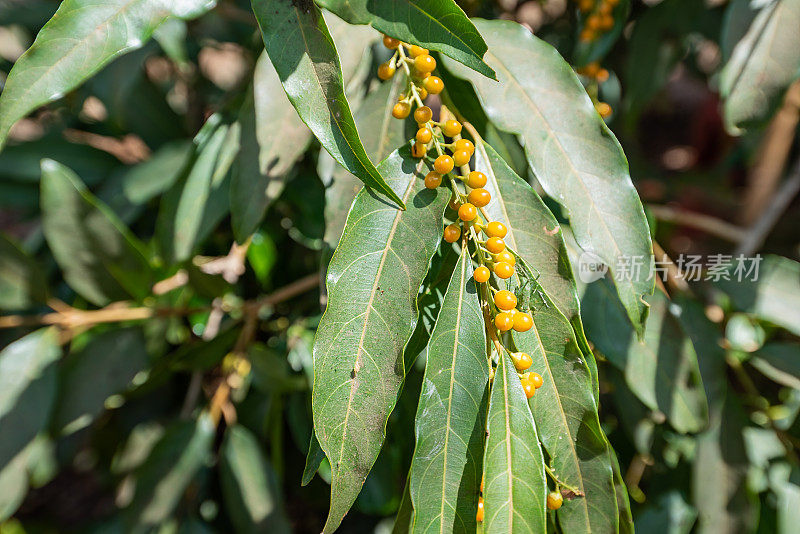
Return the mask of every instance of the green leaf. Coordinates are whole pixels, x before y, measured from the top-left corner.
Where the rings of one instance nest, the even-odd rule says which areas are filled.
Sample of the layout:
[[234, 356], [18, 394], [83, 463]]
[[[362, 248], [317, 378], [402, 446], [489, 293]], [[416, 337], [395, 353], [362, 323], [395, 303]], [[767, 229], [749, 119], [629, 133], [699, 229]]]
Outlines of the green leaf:
[[43, 231], [49, 247], [63, 272], [65, 281], [78, 293], [92, 303], [101, 306], [116, 300], [123, 300], [133, 297], [139, 300], [149, 294], [153, 276], [152, 271], [144, 254], [144, 246], [117, 218], [110, 210], [89, 192], [77, 176], [69, 169], [54, 161], [46, 159], [42, 161], [41, 202]]
[[392, 529], [392, 534], [409, 534], [414, 518], [414, 511], [410, 494], [410, 479], [407, 477], [403, 494], [396, 516]]
[[132, 327], [110, 330], [96, 336], [78, 353], [72, 354], [65, 359], [60, 383], [59, 400], [53, 419], [56, 428], [64, 434], [69, 434], [89, 425], [104, 408], [104, 402], [109, 396], [124, 392], [137, 373], [147, 368], [149, 360], [145, 347], [145, 339], [140, 327]]
[[[361, 132], [372, 132], [365, 140], [365, 150], [372, 160], [381, 161], [414, 135], [408, 131], [408, 122], [395, 120], [390, 112], [404, 86], [402, 76], [397, 77], [380, 85], [378, 89], [368, 95], [355, 113], [355, 124]], [[336, 166], [330, 175], [331, 183], [326, 187], [325, 220], [326, 225], [324, 239], [329, 246], [333, 248], [337, 245], [353, 200], [362, 187], [360, 180], [343, 167]], [[320, 167], [324, 164], [327, 155], [320, 154]]]
[[251, 432], [241, 425], [235, 425], [226, 430], [220, 453], [220, 480], [223, 498], [228, 512], [237, 532], [245, 533], [256, 532], [290, 532], [290, 528], [282, 507], [280, 489], [269, 462], [263, 456], [257, 439]]
[[47, 299], [48, 290], [46, 280], [43, 273], [36, 262], [4, 235], [0, 232], [0, 310], [22, 310], [32, 307], [38, 303], [44, 303]]
[[457, 75], [471, 81], [489, 118], [501, 129], [521, 136], [529, 163], [539, 181], [550, 196], [565, 207], [578, 245], [600, 258], [619, 279], [615, 284], [630, 319], [639, 334], [643, 332], [648, 309], [640, 298], [653, 292], [654, 282], [643, 277], [628, 276], [617, 264], [627, 258], [639, 258], [644, 274], [653, 263], [649, 230], [642, 206], [629, 176], [627, 162], [618, 142], [597, 113], [589, 97], [568, 63], [550, 46], [516, 23], [498, 20], [490, 21], [477, 19], [475, 24], [490, 44], [485, 61], [498, 72], [499, 83], [479, 76], [452, 61], [446, 61], [446, 66]]
[[325, 458], [325, 454], [322, 450], [314, 432], [312, 432], [309, 445], [309, 449], [307, 454], [306, 461], [300, 485], [305, 486], [309, 484], [319, 469], [322, 462]]
[[320, 10], [309, 0], [298, 2], [291, 0], [252, 0], [253, 8], [259, 23], [267, 52], [280, 78], [287, 95], [302, 119], [333, 158], [367, 185], [382, 193], [403, 208], [406, 207], [381, 175], [367, 155], [358, 134], [344, 91], [342, 72], [336, 49]]
[[0, 427], [5, 429], [0, 440], [0, 470], [4, 467], [34, 439], [37, 434], [45, 428], [49, 421], [57, 386], [57, 374], [55, 362], [59, 359], [61, 352], [58, 342], [57, 330], [48, 328], [38, 330], [12, 343], [0, 351]]
[[7, 463], [0, 466], [0, 522], [3, 522], [15, 513], [24, 500], [29, 488], [28, 459], [28, 451], [33, 444], [32, 442], [30, 445], [15, 456]]
[[588, 285], [583, 297], [583, 316], [587, 335], [599, 352], [624, 373], [626, 383], [631, 390], [645, 405], [654, 410], [659, 410], [666, 415], [672, 426], [681, 433], [697, 432], [707, 425], [707, 407], [695, 349], [690, 338], [686, 335], [676, 315], [678, 311], [660, 291], [647, 299], [650, 306], [650, 316], [644, 338], [640, 341], [625, 317], [625, 313], [610, 284], [605, 281], [599, 281]]
[[662, 532], [666, 534], [689, 534], [697, 516], [697, 511], [686, 502], [679, 491], [671, 491], [660, 496], [650, 504], [637, 516], [636, 523], [641, 532]]
[[[800, 336], [800, 316], [797, 312], [800, 307], [800, 263], [778, 256], [769, 255], [764, 257], [756, 271], [749, 276], [737, 274], [735, 266], [728, 273], [728, 279], [720, 279], [715, 285], [730, 296], [736, 309], [754, 315], [758, 318], [775, 324], [784, 328], [794, 334]], [[750, 262], [745, 262], [745, 266], [752, 266]]]
[[441, 238], [443, 213], [450, 196], [444, 189], [426, 190], [422, 179], [429, 169], [425, 163], [411, 159], [409, 148], [391, 154], [379, 167], [399, 196], [409, 202], [407, 211], [399, 211], [366, 189], [359, 193], [350, 212], [342, 238], [330, 262], [327, 278], [328, 304], [318, 328], [314, 348], [315, 379], [312, 400], [315, 432], [323, 450], [330, 461], [333, 475], [331, 509], [324, 531], [333, 532], [355, 499], [380, 450], [388, 417], [394, 407], [404, 376], [403, 352], [405, 346], [412, 334], [417, 316], [416, 298], [430, 261]]
[[[541, 533], [547, 530], [545, 510], [546, 506], [547, 484], [544, 468], [544, 460], [532, 414], [517, 372], [507, 352], [500, 355], [491, 391], [487, 424], [487, 436], [484, 461], [484, 506], [485, 512], [483, 526], [485, 533]], [[568, 532], [579, 532], [571, 530], [564, 528]]]
[[180, 262], [189, 259], [197, 246], [226, 214], [230, 207], [227, 195], [229, 188], [229, 172], [239, 148], [240, 128], [238, 124], [226, 125], [219, 115], [212, 115], [195, 138], [195, 159], [185, 174], [162, 198], [157, 225], [157, 231], [164, 254], [169, 261]]
[[580, 306], [576, 286], [559, 223], [533, 188], [516, 174], [490, 145], [477, 141], [474, 162], [475, 169], [484, 173], [487, 177], [486, 189], [490, 192], [492, 200], [485, 209], [491, 219], [503, 222], [509, 230], [504, 240], [514, 250], [539, 274], [538, 283], [557, 307], [575, 327], [576, 332], [583, 333], [580, 316]]
[[280, 195], [290, 170], [298, 158], [302, 156], [311, 139], [311, 132], [293, 109], [284, 91], [277, 73], [265, 52], [257, 62], [253, 77], [253, 85], [239, 114], [239, 120], [242, 128], [241, 147], [234, 169], [231, 185], [231, 212], [233, 228], [238, 242], [243, 242], [257, 229], [269, 205]]
[[566, 532], [616, 532], [619, 525], [618, 510], [610, 451], [599, 423], [598, 410], [593, 394], [592, 376], [569, 323], [553, 304], [536, 294], [537, 299], [534, 303], [534, 326], [528, 333], [514, 333], [513, 338], [518, 349], [529, 354], [533, 361], [530, 371], [535, 371], [543, 377], [543, 385], [529, 401], [541, 442], [551, 460], [551, 465], [558, 478], [584, 495], [566, 500], [556, 514], [562, 530]]
[[169, 518], [183, 495], [187, 487], [204, 464], [213, 444], [216, 428], [209, 415], [204, 411], [196, 421], [185, 421], [177, 423], [170, 427], [151, 451], [146, 460], [135, 473], [136, 484], [133, 499], [126, 512], [128, 522], [144, 527], [153, 527], [161, 524]]
[[486, 76], [496, 80], [495, 72], [482, 59], [488, 47], [477, 29], [457, 4], [452, 0], [386, 0], [382, 1], [362, 0], [319, 0], [318, 3], [352, 24], [369, 24], [377, 30], [400, 40], [440, 52]]
[[784, 342], [786, 343], [769, 343], [756, 352], [747, 362], [770, 379], [782, 385], [800, 390], [800, 344]]
[[76, 87], [116, 57], [141, 47], [150, 37], [157, 27], [170, 17], [189, 18], [197, 17], [215, 5], [215, 0], [184, 0], [177, 2], [162, 0], [110, 0], [102, 2], [91, 0], [65, 0], [53, 17], [42, 29], [30, 49], [18, 59], [9, 75], [0, 98], [0, 149], [5, 143], [11, 126], [34, 109], [57, 99]]
[[727, 393], [724, 402], [712, 411], [710, 428], [698, 437], [696, 454], [693, 464], [693, 504], [697, 508], [699, 521], [697, 531], [701, 534], [711, 534], [733, 532], [752, 532], [757, 521], [757, 498], [751, 495], [747, 487], [748, 458], [746, 454], [743, 433], [747, 421], [747, 417], [734, 395]]
[[476, 285], [472, 278], [472, 262], [468, 249], [464, 247], [451, 279], [428, 345], [428, 355], [415, 423], [416, 444], [410, 470], [410, 491], [414, 512], [413, 532], [445, 532], [474, 530], [482, 468], [482, 456], [490, 369], [486, 353], [485, 327]]
[[797, 30], [800, 25], [800, 0], [777, 0], [762, 8], [753, 20], [745, 34], [734, 48], [730, 59], [721, 70], [720, 89], [724, 104], [724, 119], [726, 128], [732, 135], [740, 135], [743, 130], [767, 120], [780, 102], [784, 92], [789, 85], [800, 77], [800, 34]]

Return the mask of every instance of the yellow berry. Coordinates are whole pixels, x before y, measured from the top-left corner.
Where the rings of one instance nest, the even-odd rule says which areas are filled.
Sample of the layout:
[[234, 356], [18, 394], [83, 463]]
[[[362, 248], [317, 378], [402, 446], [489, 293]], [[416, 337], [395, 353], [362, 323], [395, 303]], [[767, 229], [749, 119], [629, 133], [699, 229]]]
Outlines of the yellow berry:
[[515, 308], [517, 304], [517, 298], [515, 294], [510, 291], [506, 290], [501, 290], [494, 294], [494, 302], [497, 307], [503, 311], [507, 311]]
[[454, 119], [450, 119], [445, 122], [442, 126], [442, 131], [446, 136], [451, 137], [460, 134], [462, 127], [461, 123]]
[[408, 117], [412, 108], [408, 102], [399, 102], [393, 107], [392, 114], [393, 117], [399, 119], [404, 119]]
[[549, 493], [547, 497], [547, 508], [551, 510], [557, 510], [562, 506], [563, 502], [563, 497], [561, 493], [553, 491]]
[[[461, 234], [461, 228], [456, 224], [451, 224], [445, 227], [444, 234], [444, 240], [449, 243], [453, 243], [458, 240]], [[513, 320], [512, 325], [513, 327]]]
[[512, 253], [507, 250], [504, 250], [497, 254], [496, 254], [494, 258], [495, 262], [504, 262], [514, 266], [516, 262], [516, 258]]
[[487, 267], [483, 266], [480, 266], [475, 269], [473, 276], [474, 280], [479, 283], [484, 283], [488, 281], [490, 277], [491, 273]]
[[485, 246], [488, 251], [494, 254], [497, 254], [505, 250], [505, 244], [502, 238], [494, 237], [490, 237], [492, 238], [487, 239]]
[[425, 187], [429, 189], [434, 189], [440, 186], [442, 181], [442, 176], [434, 171], [430, 171], [426, 176], [424, 180]]
[[417, 71], [421, 73], [429, 73], [433, 71], [436, 67], [436, 60], [431, 56], [427, 54], [423, 54], [418, 56], [414, 58], [414, 66]]
[[486, 234], [490, 237], [498, 237], [503, 238], [507, 235], [507, 230], [506, 226], [502, 223], [497, 221], [492, 221], [487, 225], [486, 230]]
[[428, 96], [428, 93], [424, 87], [420, 87], [419, 89], [418, 87], [418, 94], [420, 99], [423, 100]]
[[537, 389], [539, 389], [543, 384], [543, 379], [541, 375], [535, 372], [531, 372], [529, 380], [533, 386]]
[[421, 106], [414, 111], [414, 119], [418, 124], [422, 124], [426, 123], [431, 120], [432, 116], [432, 110], [427, 106]]
[[508, 312], [502, 312], [497, 314], [494, 322], [496, 327], [499, 331], [504, 332], [511, 330], [513, 326], [513, 318]]
[[533, 325], [533, 319], [529, 313], [518, 312], [514, 315], [513, 322], [513, 327], [515, 331], [521, 332], [525, 332], [531, 329]]
[[434, 168], [438, 173], [443, 175], [448, 173], [452, 171], [454, 167], [454, 163], [452, 158], [450, 156], [443, 154], [438, 157], [434, 162]]
[[433, 94], [438, 94], [444, 89], [444, 85], [441, 79], [435, 76], [431, 76], [426, 78], [423, 82], [423, 88], [427, 90], [428, 93]]
[[428, 54], [428, 50], [424, 48], [420, 47], [416, 45], [411, 45], [409, 48], [409, 55], [413, 58], [426, 54]]
[[[521, 372], [525, 371], [530, 368], [532, 364], [532, 360], [529, 354], [522, 352], [512, 353], [511, 357], [517, 371]], [[526, 380], [531, 381], [531, 375], [529, 373]], [[535, 384], [531, 383], [533, 384], [535, 388]]]
[[467, 222], [471, 221], [475, 219], [477, 215], [477, 210], [474, 205], [468, 203], [464, 203], [458, 208], [458, 212], [459, 218], [463, 221]]
[[386, 48], [391, 49], [395, 49], [399, 46], [400, 42], [398, 39], [392, 38], [384, 34], [383, 39], [383, 44]]
[[474, 144], [470, 140], [462, 138], [456, 141], [454, 145], [457, 151], [462, 150], [469, 152], [471, 154], [473, 154], [475, 149]]
[[425, 144], [429, 143], [432, 139], [432, 133], [430, 129], [426, 126], [421, 128], [417, 132], [415, 137], [416, 141]]
[[378, 76], [381, 80], [388, 80], [394, 75], [395, 71], [395, 67], [387, 63], [382, 63], [379, 67], [377, 72]]
[[594, 106], [603, 119], [607, 118], [611, 115], [613, 110], [610, 105], [604, 102], [599, 102]]
[[425, 144], [419, 142], [415, 142], [412, 149], [412, 156], [416, 158], [423, 158], [427, 152], [427, 148]]
[[471, 188], [480, 188], [485, 186], [487, 182], [487, 178], [486, 175], [479, 171], [473, 171], [469, 173], [466, 184]]
[[476, 514], [476, 522], [481, 523], [484, 519], [484, 501], [482, 497], [479, 498], [477, 513]]
[[472, 154], [465, 150], [457, 150], [453, 153], [453, 157], [455, 164], [455, 166], [460, 167], [468, 164], [471, 158]]
[[491, 195], [487, 190], [480, 188], [474, 189], [469, 193], [468, 198], [469, 201], [478, 207], [483, 207], [489, 204], [491, 200]]
[[506, 262], [497, 262], [494, 267], [494, 271], [497, 276], [502, 279], [507, 279], [511, 277], [514, 273], [514, 267]]

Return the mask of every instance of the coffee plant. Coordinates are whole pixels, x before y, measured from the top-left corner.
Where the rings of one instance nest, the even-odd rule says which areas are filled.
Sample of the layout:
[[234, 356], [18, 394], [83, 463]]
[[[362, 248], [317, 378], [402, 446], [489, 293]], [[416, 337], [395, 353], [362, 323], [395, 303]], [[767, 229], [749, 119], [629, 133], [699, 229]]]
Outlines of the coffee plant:
[[796, 532], [800, 521], [800, 242], [797, 231], [800, 184], [800, 0], [379, 0], [0, 0], [0, 534], [51, 532], [232, 532], [739, 533]]

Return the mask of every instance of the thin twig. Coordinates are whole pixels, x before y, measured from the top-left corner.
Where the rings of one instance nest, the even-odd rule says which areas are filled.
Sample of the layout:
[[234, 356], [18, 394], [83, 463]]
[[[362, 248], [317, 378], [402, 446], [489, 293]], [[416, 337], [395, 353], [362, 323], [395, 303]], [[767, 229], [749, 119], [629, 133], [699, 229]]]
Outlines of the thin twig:
[[[661, 264], [666, 264], [666, 281], [670, 288], [679, 292], [691, 292], [688, 284], [679, 268], [667, 254], [657, 241], [653, 239], [653, 247], [656, 260], [661, 262]], [[661, 279], [656, 275], [657, 280]]]
[[703, 214], [675, 209], [671, 207], [663, 205], [648, 205], [647, 208], [656, 218], [662, 221], [674, 223], [683, 226], [696, 229], [731, 242], [737, 243], [744, 239], [746, 235], [746, 229], [711, 216]]

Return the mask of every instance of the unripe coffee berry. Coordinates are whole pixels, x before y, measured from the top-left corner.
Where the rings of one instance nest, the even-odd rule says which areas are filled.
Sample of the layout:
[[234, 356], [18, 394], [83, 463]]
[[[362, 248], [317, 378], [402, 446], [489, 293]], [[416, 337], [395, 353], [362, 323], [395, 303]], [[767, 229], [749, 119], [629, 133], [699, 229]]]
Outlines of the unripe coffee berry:
[[487, 190], [482, 188], [478, 188], [471, 191], [468, 196], [469, 201], [478, 207], [483, 207], [489, 204], [491, 200], [491, 195]]
[[434, 189], [440, 186], [442, 181], [442, 176], [434, 171], [430, 171], [426, 176], [424, 180], [425, 187], [429, 189]]
[[467, 185], [472, 188], [481, 188], [485, 186], [487, 182], [487, 178], [486, 175], [479, 171], [473, 171], [468, 174], [467, 180]]
[[431, 120], [432, 116], [432, 110], [427, 106], [421, 106], [414, 111], [414, 119], [418, 124], [422, 124], [426, 123]]
[[444, 154], [437, 157], [434, 163], [434, 168], [438, 173], [443, 175], [448, 173], [452, 171], [454, 167], [454, 163], [452, 158], [449, 156]]
[[461, 234], [461, 228], [456, 224], [451, 224], [445, 227], [444, 234], [444, 240], [449, 243], [453, 243], [458, 240]]
[[490, 277], [491, 273], [487, 267], [483, 266], [480, 266], [475, 269], [473, 276], [474, 280], [479, 283], [484, 283], [488, 281]]
[[458, 212], [459, 218], [463, 221], [467, 222], [471, 221], [475, 219], [477, 215], [477, 210], [474, 205], [468, 203], [464, 203], [458, 208]]
[[488, 239], [487, 240], [485, 246], [490, 253], [497, 254], [505, 250], [505, 244], [502, 238], [493, 237]]

